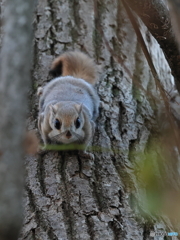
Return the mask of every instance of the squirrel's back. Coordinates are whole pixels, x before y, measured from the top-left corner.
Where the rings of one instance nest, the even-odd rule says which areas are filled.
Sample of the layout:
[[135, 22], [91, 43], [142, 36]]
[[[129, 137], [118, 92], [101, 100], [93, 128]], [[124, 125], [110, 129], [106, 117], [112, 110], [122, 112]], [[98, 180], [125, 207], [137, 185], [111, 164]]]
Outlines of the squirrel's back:
[[51, 66], [50, 73], [53, 77], [66, 76], [72, 76], [76, 78], [79, 78], [83, 79], [93, 85], [97, 82], [97, 68], [95, 64], [92, 59], [85, 54], [81, 52], [77, 51], [71, 51], [63, 54], [56, 58], [53, 62]]

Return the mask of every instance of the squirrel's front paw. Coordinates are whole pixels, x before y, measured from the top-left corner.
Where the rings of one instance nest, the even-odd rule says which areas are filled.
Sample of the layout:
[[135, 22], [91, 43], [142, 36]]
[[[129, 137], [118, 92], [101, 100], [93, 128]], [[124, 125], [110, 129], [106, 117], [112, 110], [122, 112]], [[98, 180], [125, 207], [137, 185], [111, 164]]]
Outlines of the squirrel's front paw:
[[79, 151], [79, 153], [80, 157], [84, 158], [88, 158], [89, 159], [94, 160], [94, 154], [93, 154], [89, 152], [83, 151]]

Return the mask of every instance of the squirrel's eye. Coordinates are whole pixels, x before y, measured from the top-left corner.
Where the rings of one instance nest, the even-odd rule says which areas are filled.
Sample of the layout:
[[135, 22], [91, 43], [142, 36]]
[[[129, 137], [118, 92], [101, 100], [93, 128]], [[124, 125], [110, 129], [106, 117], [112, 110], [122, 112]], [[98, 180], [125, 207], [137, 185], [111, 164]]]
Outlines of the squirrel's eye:
[[77, 128], [79, 128], [81, 123], [79, 118], [77, 118], [75, 122], [76, 129]]
[[59, 120], [57, 119], [55, 119], [55, 124], [54, 125], [56, 129], [60, 130], [61, 126], [61, 124]]

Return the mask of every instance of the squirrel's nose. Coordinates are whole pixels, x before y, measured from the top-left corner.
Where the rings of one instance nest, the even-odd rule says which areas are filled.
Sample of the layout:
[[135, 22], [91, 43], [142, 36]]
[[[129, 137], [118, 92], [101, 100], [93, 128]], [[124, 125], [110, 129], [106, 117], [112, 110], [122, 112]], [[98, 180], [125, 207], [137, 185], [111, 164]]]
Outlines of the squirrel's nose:
[[66, 136], [68, 139], [71, 138], [72, 135], [70, 131], [67, 131]]

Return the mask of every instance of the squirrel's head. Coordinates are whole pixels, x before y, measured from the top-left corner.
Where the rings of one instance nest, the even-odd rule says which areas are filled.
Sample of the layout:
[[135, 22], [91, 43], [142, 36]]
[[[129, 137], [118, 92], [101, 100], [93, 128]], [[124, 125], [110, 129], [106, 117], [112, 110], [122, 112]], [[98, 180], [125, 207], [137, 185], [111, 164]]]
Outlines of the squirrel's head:
[[50, 107], [50, 116], [49, 123], [52, 129], [51, 133], [49, 135], [50, 138], [56, 142], [62, 143], [64, 144], [68, 144], [76, 142], [76, 143], [80, 143], [83, 141], [84, 137], [84, 129], [83, 131], [84, 123], [84, 117], [82, 111], [82, 104], [75, 103], [73, 102], [68, 101], [66, 102], [62, 102], [52, 105], [48, 106]]

